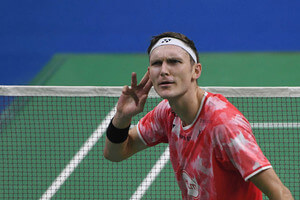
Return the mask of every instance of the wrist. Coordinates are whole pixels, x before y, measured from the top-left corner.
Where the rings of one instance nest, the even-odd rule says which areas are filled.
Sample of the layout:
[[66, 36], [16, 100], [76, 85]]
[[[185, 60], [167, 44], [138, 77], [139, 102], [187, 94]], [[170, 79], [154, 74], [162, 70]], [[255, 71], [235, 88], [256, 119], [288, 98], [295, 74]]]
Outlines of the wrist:
[[127, 116], [124, 116], [118, 113], [116, 113], [112, 120], [113, 121], [111, 121], [114, 126], [115, 127], [119, 129], [123, 129], [128, 127], [129, 125], [130, 127], [131, 121], [132, 118]]
[[113, 123], [113, 119], [112, 119], [106, 131], [106, 135], [109, 141], [113, 143], [120, 144], [118, 143], [123, 143], [127, 139], [130, 126], [130, 123], [127, 127], [123, 128], [119, 128], [115, 127]]

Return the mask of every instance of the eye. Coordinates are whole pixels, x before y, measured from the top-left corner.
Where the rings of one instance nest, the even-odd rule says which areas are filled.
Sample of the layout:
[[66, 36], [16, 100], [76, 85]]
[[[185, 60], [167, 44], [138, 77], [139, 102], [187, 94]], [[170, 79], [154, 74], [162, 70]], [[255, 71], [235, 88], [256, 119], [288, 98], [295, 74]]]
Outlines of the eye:
[[152, 63], [151, 61], [151, 66], [160, 66], [162, 63], [162, 61], [153, 61]]
[[173, 64], [182, 63], [179, 59], [171, 58], [173, 59], [168, 59], [168, 61], [166, 61], [170, 64]]

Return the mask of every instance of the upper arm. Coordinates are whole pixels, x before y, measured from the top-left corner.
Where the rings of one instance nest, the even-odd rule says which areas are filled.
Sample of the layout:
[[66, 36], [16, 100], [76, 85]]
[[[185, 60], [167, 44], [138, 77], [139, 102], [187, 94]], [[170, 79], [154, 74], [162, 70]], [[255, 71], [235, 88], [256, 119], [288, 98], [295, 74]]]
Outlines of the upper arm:
[[137, 126], [135, 126], [129, 130], [129, 134], [127, 146], [128, 150], [130, 150], [129, 155], [130, 153], [130, 156], [134, 154], [147, 148], [148, 147], [140, 137], [137, 130]]
[[261, 191], [271, 199], [277, 200], [278, 199], [282, 199], [286, 200], [293, 199], [293, 198], [290, 192], [283, 184], [275, 172], [272, 168], [270, 168], [259, 173], [250, 178], [250, 181], [254, 183]]

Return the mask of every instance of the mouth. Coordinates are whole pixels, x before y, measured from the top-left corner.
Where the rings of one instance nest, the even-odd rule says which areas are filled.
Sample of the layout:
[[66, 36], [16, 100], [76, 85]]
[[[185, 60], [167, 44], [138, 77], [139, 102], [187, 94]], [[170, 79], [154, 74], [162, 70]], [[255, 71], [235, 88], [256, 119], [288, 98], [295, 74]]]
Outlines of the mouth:
[[172, 81], [163, 81], [159, 83], [159, 86], [169, 86], [175, 82]]

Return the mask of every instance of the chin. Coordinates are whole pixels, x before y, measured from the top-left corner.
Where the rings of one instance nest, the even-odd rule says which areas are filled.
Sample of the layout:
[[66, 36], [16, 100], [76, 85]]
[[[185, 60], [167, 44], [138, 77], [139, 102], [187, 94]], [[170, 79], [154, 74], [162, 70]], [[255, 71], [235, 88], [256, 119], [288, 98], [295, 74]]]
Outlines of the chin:
[[173, 98], [177, 96], [174, 91], [170, 90], [163, 89], [165, 90], [154, 88], [156, 92], [161, 98], [166, 99], [168, 100]]

